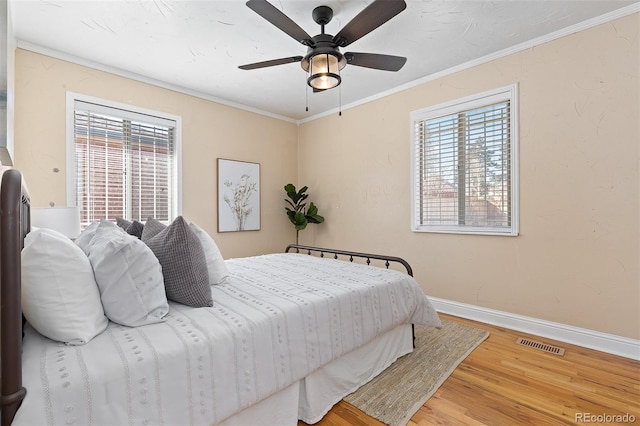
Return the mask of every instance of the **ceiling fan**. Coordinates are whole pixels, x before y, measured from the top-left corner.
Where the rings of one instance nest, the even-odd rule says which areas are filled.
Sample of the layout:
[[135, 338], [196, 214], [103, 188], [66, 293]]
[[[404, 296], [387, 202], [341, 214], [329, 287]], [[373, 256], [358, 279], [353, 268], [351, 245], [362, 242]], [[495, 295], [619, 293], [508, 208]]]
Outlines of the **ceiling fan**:
[[325, 33], [325, 25], [329, 23], [333, 16], [333, 10], [327, 6], [316, 7], [312, 13], [313, 20], [321, 26], [321, 33], [312, 37], [286, 15], [266, 0], [249, 0], [245, 5], [297, 41], [308, 47], [307, 55], [303, 56], [295, 56], [265, 61], [239, 66], [240, 69], [249, 70], [297, 62], [301, 62], [301, 66], [308, 75], [307, 83], [317, 92], [333, 88], [340, 84], [341, 78], [339, 73], [347, 64], [387, 71], [399, 71], [408, 60], [404, 57], [382, 54], [351, 52], [341, 53], [340, 48], [344, 48], [380, 26], [407, 8], [404, 0], [375, 0], [371, 3], [349, 22], [334, 36]]

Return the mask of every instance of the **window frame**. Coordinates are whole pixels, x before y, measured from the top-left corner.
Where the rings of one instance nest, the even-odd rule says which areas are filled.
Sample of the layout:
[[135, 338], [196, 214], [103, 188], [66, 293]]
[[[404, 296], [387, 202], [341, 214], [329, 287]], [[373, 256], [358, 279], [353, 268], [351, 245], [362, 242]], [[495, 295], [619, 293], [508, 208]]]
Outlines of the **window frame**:
[[171, 220], [182, 214], [182, 130], [181, 117], [176, 115], [152, 110], [82, 94], [66, 91], [66, 98], [66, 182], [67, 206], [77, 206], [75, 148], [75, 131], [74, 127], [75, 105], [76, 101], [90, 103], [104, 108], [105, 112], [115, 109], [122, 111], [119, 118], [137, 120], [141, 115], [152, 118], [157, 117], [159, 123], [169, 120], [175, 122], [174, 133], [174, 162], [175, 172], [173, 188], [175, 195], [175, 204], [169, 215]]
[[[411, 232], [511, 236], [519, 236], [519, 184], [518, 95], [518, 84], [510, 85], [413, 111], [410, 114], [411, 158]], [[418, 146], [421, 142], [416, 131], [416, 122], [424, 121], [461, 113], [505, 101], [510, 101], [510, 128], [509, 132], [511, 153], [510, 160], [510, 215], [510, 226], [506, 227], [474, 226], [470, 225], [428, 225], [420, 223], [419, 212], [421, 206], [419, 193], [421, 174], [419, 170]]]

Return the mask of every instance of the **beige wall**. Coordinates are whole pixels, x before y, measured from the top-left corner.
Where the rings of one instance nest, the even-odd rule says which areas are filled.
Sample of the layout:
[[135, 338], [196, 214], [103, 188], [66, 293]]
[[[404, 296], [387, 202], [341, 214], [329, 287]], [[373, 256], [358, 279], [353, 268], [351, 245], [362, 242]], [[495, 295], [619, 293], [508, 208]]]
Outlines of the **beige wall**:
[[[638, 35], [640, 16], [636, 14], [420, 85], [419, 86], [355, 108], [301, 125], [299, 136], [299, 183], [310, 186], [309, 193], [327, 222], [301, 232], [301, 242], [323, 246], [400, 255], [413, 265], [416, 277], [428, 295], [638, 339], [640, 335], [639, 212], [639, 53]], [[415, 233], [410, 231], [410, 132], [409, 117], [410, 111], [518, 82], [520, 88], [520, 236], [512, 237]]]
[[[196, 222], [214, 237], [225, 258], [279, 251], [295, 239], [295, 233], [284, 212], [283, 197], [283, 185], [297, 179], [297, 125], [222, 105], [27, 51], [18, 49], [16, 55], [15, 167], [23, 172], [31, 194], [33, 206], [47, 206], [51, 200], [58, 205], [66, 205], [66, 171], [65, 112], [66, 92], [69, 91], [176, 115], [182, 116], [182, 162], [183, 214], [187, 220]], [[216, 179], [216, 161], [218, 157], [261, 163], [261, 230], [217, 234]], [[60, 172], [54, 173], [53, 168], [58, 168]]]
[[[300, 234], [302, 243], [400, 255], [411, 262], [418, 280], [428, 295], [640, 339], [639, 213], [639, 131], [638, 42], [639, 14], [634, 15], [442, 78], [367, 104], [299, 126], [250, 113], [22, 50], [16, 53], [16, 167], [24, 172], [35, 205], [44, 206], [50, 201], [65, 204], [65, 94], [67, 90], [178, 115], [183, 119], [183, 214], [212, 233], [226, 258], [279, 251], [296, 236], [283, 211], [283, 185], [289, 181], [308, 186], [311, 197], [327, 220], [324, 224], [310, 226]], [[520, 84], [520, 237], [467, 236], [417, 233], [410, 232], [410, 160], [409, 111], [513, 83]], [[216, 157], [258, 162], [262, 165], [262, 231], [216, 234]]]

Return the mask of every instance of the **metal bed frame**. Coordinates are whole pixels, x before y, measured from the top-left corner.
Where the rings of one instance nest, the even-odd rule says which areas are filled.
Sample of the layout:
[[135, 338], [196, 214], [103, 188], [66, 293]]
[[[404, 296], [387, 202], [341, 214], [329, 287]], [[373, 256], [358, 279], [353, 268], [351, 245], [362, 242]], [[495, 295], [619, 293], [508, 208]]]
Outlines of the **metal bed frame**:
[[325, 248], [294, 244], [291, 244], [286, 247], [285, 252], [289, 252], [295, 248], [297, 254], [301, 251], [306, 251], [308, 255], [313, 255], [313, 253], [319, 253], [319, 257], [323, 257], [327, 254], [333, 254], [333, 258], [337, 259], [341, 256], [348, 256], [350, 262], [353, 262], [355, 257], [365, 259], [367, 265], [370, 265], [372, 259], [385, 261], [383, 262], [387, 270], [392, 262], [400, 263], [405, 268], [408, 275], [413, 276], [413, 272], [411, 267], [407, 261], [399, 257], [367, 253]]

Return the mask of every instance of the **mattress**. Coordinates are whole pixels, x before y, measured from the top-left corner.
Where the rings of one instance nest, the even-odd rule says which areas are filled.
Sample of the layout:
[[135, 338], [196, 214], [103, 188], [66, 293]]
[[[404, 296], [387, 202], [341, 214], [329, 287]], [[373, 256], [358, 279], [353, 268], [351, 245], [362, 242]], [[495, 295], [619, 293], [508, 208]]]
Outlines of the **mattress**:
[[46, 339], [27, 326], [23, 343], [23, 384], [27, 389], [27, 395], [14, 420], [14, 424], [216, 424], [290, 387], [331, 362], [365, 345], [399, 325], [413, 323], [435, 326], [441, 325], [435, 310], [413, 278], [400, 272], [336, 260], [290, 253], [226, 260], [230, 275], [227, 283], [211, 287], [214, 305], [210, 308], [192, 308], [172, 302], [165, 322], [133, 328], [110, 323], [106, 331], [84, 346], [69, 346]]

